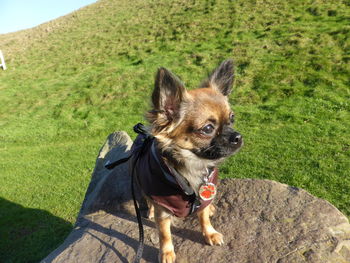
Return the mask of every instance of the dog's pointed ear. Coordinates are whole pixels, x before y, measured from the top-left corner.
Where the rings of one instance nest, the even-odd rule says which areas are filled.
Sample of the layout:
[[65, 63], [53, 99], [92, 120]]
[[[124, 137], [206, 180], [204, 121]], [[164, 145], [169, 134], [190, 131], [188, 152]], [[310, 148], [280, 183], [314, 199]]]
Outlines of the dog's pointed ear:
[[204, 82], [202, 86], [210, 87], [219, 90], [224, 96], [228, 96], [231, 93], [234, 80], [234, 71], [233, 60], [229, 59], [222, 62], [210, 75], [207, 81]]
[[178, 77], [165, 68], [159, 68], [155, 80], [155, 85], [154, 90], [152, 96], [153, 110], [159, 113], [163, 113], [168, 120], [168, 122], [178, 117], [180, 108], [180, 105], [184, 98], [186, 91], [183, 84]]

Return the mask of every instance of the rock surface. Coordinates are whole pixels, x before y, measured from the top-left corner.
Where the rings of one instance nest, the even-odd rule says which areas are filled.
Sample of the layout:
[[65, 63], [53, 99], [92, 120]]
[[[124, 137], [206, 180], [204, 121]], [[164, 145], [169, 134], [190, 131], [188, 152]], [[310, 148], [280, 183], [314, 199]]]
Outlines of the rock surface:
[[[225, 245], [220, 247], [211, 247], [205, 244], [195, 216], [183, 220], [175, 219], [172, 227], [173, 239], [178, 263], [193, 262], [279, 263], [341, 263], [350, 262], [350, 225], [348, 219], [328, 202], [312, 196], [304, 190], [267, 180], [235, 179], [226, 179], [221, 181], [216, 201], [217, 211], [212, 220], [214, 227], [225, 235]], [[109, 135], [107, 141], [100, 151], [88, 190], [75, 227], [63, 244], [46, 257], [42, 262], [132, 262], [138, 245], [138, 228], [130, 193], [130, 181], [127, 164], [123, 164], [110, 171], [104, 168], [104, 163], [108, 160], [115, 160], [125, 157], [132, 143], [128, 135], [122, 131]], [[144, 218], [145, 246], [142, 262], [157, 262], [158, 246], [158, 235], [153, 222]]]

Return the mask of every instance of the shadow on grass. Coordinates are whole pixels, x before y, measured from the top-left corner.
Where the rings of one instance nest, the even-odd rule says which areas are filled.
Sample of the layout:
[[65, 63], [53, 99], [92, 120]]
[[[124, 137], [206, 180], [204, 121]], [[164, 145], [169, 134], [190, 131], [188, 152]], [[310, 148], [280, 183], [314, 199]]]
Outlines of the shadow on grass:
[[61, 243], [72, 229], [72, 224], [43, 210], [37, 209], [26, 208], [18, 204], [11, 202], [0, 197], [0, 262], [4, 263], [21, 262], [38, 262], [46, 256]]

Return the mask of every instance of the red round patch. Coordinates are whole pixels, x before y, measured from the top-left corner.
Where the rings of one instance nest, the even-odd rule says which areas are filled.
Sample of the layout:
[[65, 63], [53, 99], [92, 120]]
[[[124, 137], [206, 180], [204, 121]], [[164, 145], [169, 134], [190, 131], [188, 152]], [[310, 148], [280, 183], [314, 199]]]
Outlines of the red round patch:
[[216, 188], [215, 184], [211, 183], [207, 183], [202, 185], [201, 186], [199, 189], [199, 196], [200, 196], [202, 200], [211, 200], [215, 197], [216, 193]]

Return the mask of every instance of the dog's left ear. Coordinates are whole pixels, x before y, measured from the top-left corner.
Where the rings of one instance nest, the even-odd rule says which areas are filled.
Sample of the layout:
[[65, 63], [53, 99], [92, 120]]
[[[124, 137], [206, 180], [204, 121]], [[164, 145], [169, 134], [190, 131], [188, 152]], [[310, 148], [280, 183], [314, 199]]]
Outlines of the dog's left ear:
[[225, 96], [227, 96], [231, 94], [234, 78], [234, 71], [233, 60], [229, 59], [224, 61], [212, 72], [207, 81], [206, 81], [201, 85], [204, 87], [210, 87], [216, 89], [217, 89]]

